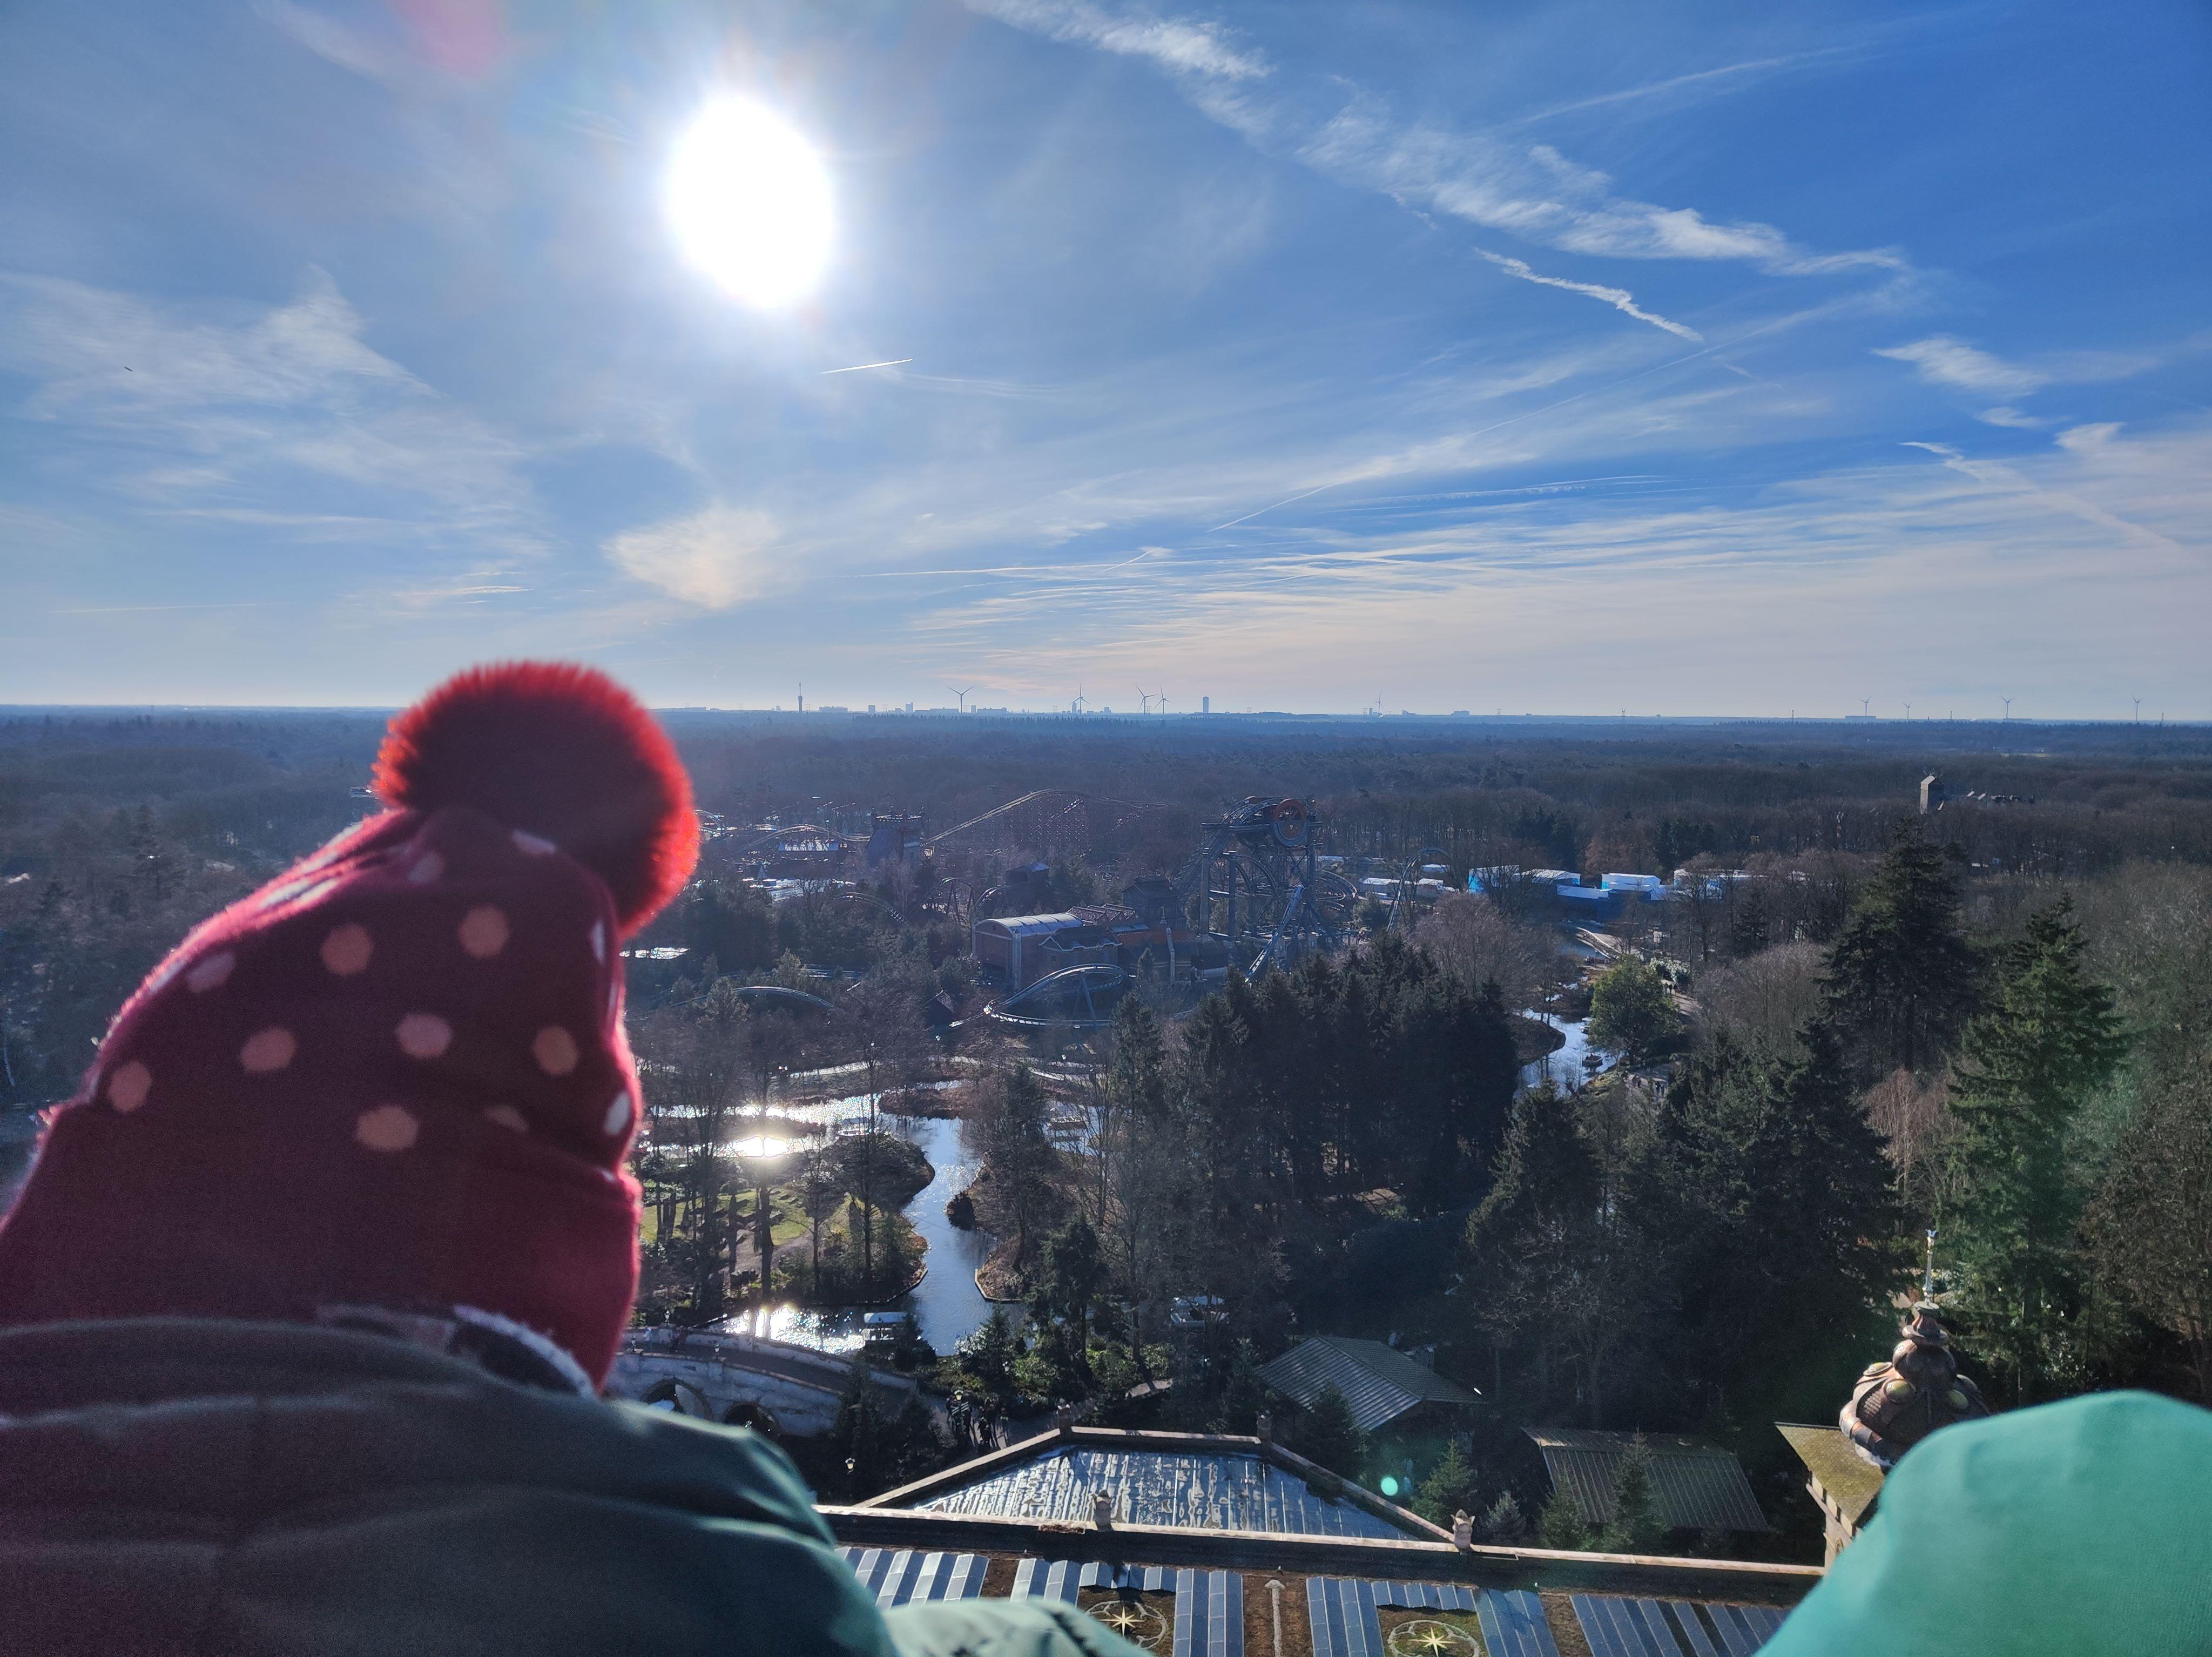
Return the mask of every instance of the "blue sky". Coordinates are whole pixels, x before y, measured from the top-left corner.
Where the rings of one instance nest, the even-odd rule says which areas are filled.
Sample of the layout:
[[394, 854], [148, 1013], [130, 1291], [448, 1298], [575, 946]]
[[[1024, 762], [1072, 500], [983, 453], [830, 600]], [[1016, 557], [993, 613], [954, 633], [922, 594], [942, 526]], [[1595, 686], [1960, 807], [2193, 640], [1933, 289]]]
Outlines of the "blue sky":
[[[16, 7], [0, 15], [0, 701], [395, 704], [465, 661], [528, 653], [592, 660], [665, 704], [944, 704], [949, 680], [992, 704], [1136, 704], [1137, 685], [1220, 708], [1785, 714], [1993, 715], [2212, 716], [2212, 14], [2201, 4], [1291, 4], [1146, 10], [1101, 0], [752, 6], [261, 3]], [[679, 257], [660, 204], [670, 149], [708, 100], [733, 92], [775, 109], [820, 150], [833, 183], [836, 241], [819, 289], [775, 312], [737, 304]]]

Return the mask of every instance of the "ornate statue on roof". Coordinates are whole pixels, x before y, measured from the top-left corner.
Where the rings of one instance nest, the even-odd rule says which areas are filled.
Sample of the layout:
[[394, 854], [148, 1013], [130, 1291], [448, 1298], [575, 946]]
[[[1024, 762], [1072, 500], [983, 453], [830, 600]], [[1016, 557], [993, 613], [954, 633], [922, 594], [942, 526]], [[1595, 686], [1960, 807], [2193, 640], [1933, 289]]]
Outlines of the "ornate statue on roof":
[[1936, 1301], [1933, 1270], [1935, 1231], [1928, 1232], [1928, 1261], [1921, 1292], [1900, 1331], [1902, 1337], [1887, 1361], [1866, 1368], [1838, 1417], [1843, 1432], [1861, 1456], [1886, 1470], [1933, 1431], [1959, 1421], [1988, 1416], [1991, 1412], [1973, 1381], [1961, 1375]]

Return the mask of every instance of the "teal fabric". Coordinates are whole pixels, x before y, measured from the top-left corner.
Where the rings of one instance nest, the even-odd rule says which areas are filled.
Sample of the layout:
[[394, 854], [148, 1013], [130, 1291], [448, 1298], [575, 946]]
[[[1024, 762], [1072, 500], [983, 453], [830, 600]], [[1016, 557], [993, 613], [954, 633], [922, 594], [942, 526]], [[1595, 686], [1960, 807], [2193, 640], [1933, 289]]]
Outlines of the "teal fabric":
[[952, 1624], [915, 1620], [896, 1648], [877, 1607], [845, 1564], [790, 1462], [764, 1438], [652, 1410], [513, 1385], [459, 1360], [372, 1335], [285, 1325], [200, 1319], [137, 1319], [0, 1329], [0, 1657], [603, 1657], [651, 1654], [930, 1657], [940, 1649], [1071, 1657], [1118, 1648], [1100, 1629], [1088, 1647], [1001, 1602]]
[[1814, 1657], [1814, 1654], [1945, 1654], [1947, 1657], [2083, 1657], [2108, 1653], [2212, 1654], [2212, 1412], [2144, 1392], [2094, 1395], [1943, 1429], [1905, 1456], [1886, 1482], [1877, 1514], [1764, 1650], [1761, 1657]]

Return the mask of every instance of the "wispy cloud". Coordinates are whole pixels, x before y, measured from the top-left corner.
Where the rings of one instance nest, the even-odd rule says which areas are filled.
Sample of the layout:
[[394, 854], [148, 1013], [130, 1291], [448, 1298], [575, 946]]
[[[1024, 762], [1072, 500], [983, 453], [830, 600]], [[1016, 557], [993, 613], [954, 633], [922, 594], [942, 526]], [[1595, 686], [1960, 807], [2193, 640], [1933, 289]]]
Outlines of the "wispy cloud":
[[1832, 46], [1725, 64], [1551, 105], [1517, 118], [1510, 125], [1525, 125], [1570, 113], [1628, 103], [1657, 100], [1671, 101], [1684, 92], [1736, 91], [1781, 73], [1814, 63], [1830, 62], [1857, 54], [1856, 46]]
[[1523, 260], [1476, 248], [1477, 255], [1508, 273], [1524, 281], [1581, 294], [1602, 301], [1626, 314], [1686, 339], [1702, 342], [1704, 336], [1692, 329], [1638, 307], [1629, 290], [1599, 284], [1577, 282], [1537, 273]]
[[1085, 0], [966, 0], [971, 9], [1020, 28], [1065, 43], [1083, 45], [1121, 55], [1146, 58], [1171, 71], [1231, 80], [1246, 80], [1267, 76], [1271, 67], [1261, 55], [1236, 47], [1217, 24], [1136, 13], [1114, 13]]
[[605, 550], [611, 562], [624, 573], [687, 603], [720, 611], [759, 596], [776, 585], [778, 526], [766, 512], [717, 503], [690, 515], [622, 533], [608, 540]]
[[1951, 335], [1935, 335], [1910, 344], [1875, 350], [1875, 355], [1910, 364], [1926, 382], [1982, 393], [2015, 396], [2033, 393], [2051, 382], [2049, 375], [2007, 362]]
[[[1281, 151], [1340, 183], [1389, 195], [1411, 208], [1441, 214], [1560, 252], [1616, 259], [1744, 262], [1777, 275], [1811, 276], [1863, 270], [1907, 271], [1910, 261], [1893, 248], [1825, 253], [1802, 247], [1772, 225], [1710, 220], [1695, 209], [1662, 206], [1620, 192], [1603, 172], [1578, 164], [1550, 145], [1511, 142], [1495, 131], [1458, 131], [1399, 118], [1384, 100], [1351, 82], [1331, 76], [1330, 88], [1351, 88], [1334, 114], [1316, 119], [1307, 113], [1319, 93], [1263, 94], [1247, 83], [1268, 68], [1257, 53], [1231, 53], [1210, 24], [1108, 12], [1088, 0], [969, 0], [972, 6], [1012, 25], [1054, 40], [1118, 52], [1139, 52], [1175, 71], [1196, 107], [1265, 149]], [[1522, 261], [1484, 252], [1481, 256], [1522, 279], [1596, 298], [1640, 320], [1693, 339], [1698, 334], [1638, 307], [1625, 289], [1540, 275]], [[1168, 39], [1182, 43], [1175, 50], [1141, 48], [1134, 44]], [[1719, 77], [1736, 71], [1724, 68], [1698, 73]]]
[[[368, 520], [401, 537], [467, 537], [521, 556], [543, 547], [543, 528], [521, 472], [525, 449], [366, 343], [364, 321], [325, 273], [313, 270], [296, 298], [273, 307], [210, 314], [59, 279], [0, 275], [0, 362], [35, 381], [21, 411], [33, 419], [91, 439], [115, 472], [110, 481], [149, 507], [330, 532]], [[363, 490], [374, 491], [377, 515], [348, 511]]]

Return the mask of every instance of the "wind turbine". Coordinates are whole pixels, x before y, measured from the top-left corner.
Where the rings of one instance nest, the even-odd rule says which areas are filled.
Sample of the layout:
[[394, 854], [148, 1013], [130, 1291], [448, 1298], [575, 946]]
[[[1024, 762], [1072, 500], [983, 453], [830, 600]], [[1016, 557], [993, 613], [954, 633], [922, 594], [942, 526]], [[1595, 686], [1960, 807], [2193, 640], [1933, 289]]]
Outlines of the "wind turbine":
[[1138, 684], [1133, 687], [1138, 689], [1142, 704], [1142, 711], [1147, 715], [1150, 711], [1150, 695], [1144, 691], [1141, 685]]
[[1870, 717], [1870, 698], [1863, 698], [1863, 716]]
[[958, 701], [960, 712], [964, 713], [964, 699], [966, 695], [971, 692], [976, 687], [972, 685], [967, 687], [956, 687], [948, 683], [946, 688], [953, 691]]
[[2135, 711], [2135, 723], [2140, 726], [2140, 710], [2142, 698], [2138, 696], [2133, 698]]
[[1911, 710], [1912, 704], [1908, 701], [1904, 704], [1905, 719], [1909, 723], [1911, 716]]
[[2013, 698], [2009, 697], [2002, 697], [2001, 700], [2004, 705], [2004, 713], [2003, 717], [2005, 721], [2008, 722], [2010, 704]]
[[1164, 689], [1158, 692], [1154, 693], [1154, 699], [1158, 703], [1162, 715], [1165, 715], [1169, 703], [1169, 698]]
[[1079, 681], [1078, 694], [1072, 704], [1073, 710], [1079, 716], [1084, 710], [1086, 699], [1083, 693], [1081, 683]]

